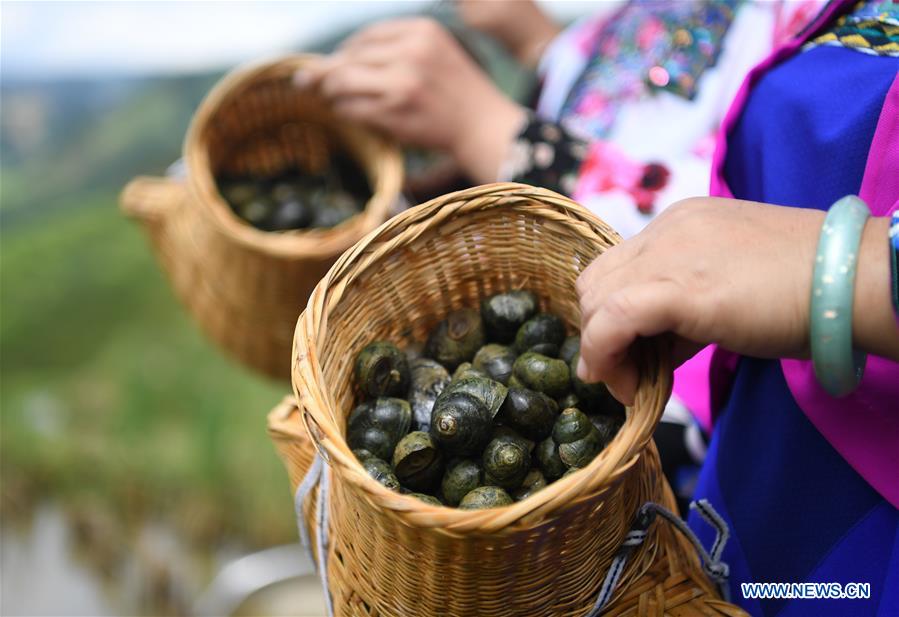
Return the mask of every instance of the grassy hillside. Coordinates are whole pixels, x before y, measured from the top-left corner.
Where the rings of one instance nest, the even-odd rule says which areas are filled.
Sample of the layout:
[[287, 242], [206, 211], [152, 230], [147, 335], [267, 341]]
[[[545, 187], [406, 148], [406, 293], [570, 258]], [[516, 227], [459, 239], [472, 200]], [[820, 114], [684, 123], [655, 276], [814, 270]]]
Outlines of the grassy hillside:
[[[137, 173], [160, 173], [177, 157], [191, 113], [217, 75], [186, 78], [151, 80], [130, 84], [127, 95], [87, 108], [58, 112], [53, 106], [66, 103], [56, 88], [43, 89], [48, 138], [19, 153], [5, 139], [0, 198], [0, 358], [2, 362], [0, 457], [3, 514], [27, 514], [36, 501], [52, 498], [71, 509], [102, 513], [103, 518], [119, 522], [109, 533], [121, 533], [126, 547], [129, 527], [146, 519], [167, 519], [202, 546], [211, 547], [229, 537], [242, 544], [264, 546], [294, 538], [286, 477], [265, 433], [264, 414], [288, 388], [262, 380], [224, 358], [200, 333], [173, 297], [138, 226], [121, 215], [117, 205], [118, 190]], [[17, 96], [41, 102], [38, 86], [3, 91], [4, 107]]]

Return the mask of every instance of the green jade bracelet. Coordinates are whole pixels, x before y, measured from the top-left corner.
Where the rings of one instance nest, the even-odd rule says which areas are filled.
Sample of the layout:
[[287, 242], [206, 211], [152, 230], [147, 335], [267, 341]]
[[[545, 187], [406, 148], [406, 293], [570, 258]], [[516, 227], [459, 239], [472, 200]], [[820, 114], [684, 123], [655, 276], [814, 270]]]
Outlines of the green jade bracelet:
[[842, 397], [852, 392], [861, 380], [867, 355], [854, 350], [852, 330], [854, 289], [859, 249], [863, 229], [870, 215], [867, 205], [858, 197], [849, 195], [833, 203], [825, 218], [818, 244], [813, 275], [810, 308], [810, 347], [816, 378], [827, 393], [834, 397]]

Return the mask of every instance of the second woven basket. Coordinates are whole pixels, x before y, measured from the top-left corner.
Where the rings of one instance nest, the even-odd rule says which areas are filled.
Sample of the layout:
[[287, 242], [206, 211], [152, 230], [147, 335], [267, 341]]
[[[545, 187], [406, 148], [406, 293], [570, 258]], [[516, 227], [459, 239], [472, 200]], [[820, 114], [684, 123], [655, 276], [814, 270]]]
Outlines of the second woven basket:
[[[327, 566], [329, 586], [337, 615], [583, 615], [594, 605], [602, 580], [638, 509], [646, 501], [665, 502], [665, 487], [651, 436], [670, 392], [671, 376], [665, 355], [654, 345], [646, 345], [638, 357], [642, 377], [635, 403], [617, 437], [586, 469], [555, 482], [525, 500], [503, 508], [475, 511], [433, 506], [389, 490], [368, 477], [344, 440], [345, 418], [353, 406], [352, 365], [357, 352], [371, 340], [391, 340], [401, 345], [424, 340], [428, 331], [455, 308], [478, 306], [481, 298], [508, 289], [527, 288], [539, 295], [541, 309], [559, 314], [572, 330], [580, 324], [575, 284], [578, 274], [600, 253], [618, 241], [617, 234], [583, 208], [556, 193], [521, 185], [500, 183], [451, 194], [396, 216], [347, 251], [318, 285], [297, 324], [294, 343], [293, 381], [302, 416], [320, 453], [327, 460], [330, 485]], [[626, 565], [618, 594], [649, 569], [660, 548], [657, 524]], [[296, 483], [302, 475], [291, 471]]]
[[[298, 307], [304, 305], [315, 285], [342, 252], [384, 221], [400, 195], [403, 173], [399, 148], [371, 131], [335, 119], [325, 101], [292, 85], [293, 73], [309, 60], [309, 56], [290, 56], [241, 68], [226, 76], [210, 92], [195, 113], [184, 145], [187, 179], [138, 177], [125, 188], [120, 199], [125, 212], [143, 223], [176, 292], [209, 336], [229, 353], [247, 365], [270, 376], [285, 379], [289, 376], [288, 356]], [[267, 233], [245, 223], [234, 214], [216, 188], [217, 174], [275, 175], [289, 169], [306, 170], [327, 165], [332, 153], [339, 149], [353, 157], [366, 175], [373, 194], [361, 213], [332, 228]]]

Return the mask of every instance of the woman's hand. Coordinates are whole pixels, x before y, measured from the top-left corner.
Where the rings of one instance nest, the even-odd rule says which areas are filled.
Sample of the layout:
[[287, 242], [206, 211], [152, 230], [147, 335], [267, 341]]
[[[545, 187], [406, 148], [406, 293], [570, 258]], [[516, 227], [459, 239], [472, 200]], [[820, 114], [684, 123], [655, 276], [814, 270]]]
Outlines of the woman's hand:
[[298, 86], [317, 88], [333, 102], [335, 112], [340, 116], [376, 127], [404, 143], [448, 152], [472, 179], [480, 183], [494, 181], [509, 145], [526, 118], [524, 110], [502, 94], [473, 62], [452, 36], [433, 19], [413, 18], [387, 21], [368, 27], [348, 39], [335, 54], [312, 64], [297, 75]]
[[545, 48], [558, 34], [561, 30], [560, 26], [553, 21], [531, 0], [455, 0], [459, 14], [466, 25], [482, 32], [496, 39], [520, 62], [526, 66], [536, 67]]
[[[582, 309], [581, 362], [577, 374], [587, 381], [605, 381], [618, 399], [627, 404], [632, 404], [639, 376], [628, 350], [637, 338], [672, 333], [673, 356], [678, 365], [706, 345], [714, 342], [733, 352], [760, 357], [804, 357], [808, 356], [810, 287], [818, 239], [825, 213], [817, 210], [781, 207], [742, 201], [713, 198], [693, 198], [673, 205], [637, 235], [601, 255], [581, 274], [577, 284]], [[890, 306], [887, 249], [887, 219], [870, 219], [865, 229], [858, 260], [853, 317], [855, 345], [869, 352], [895, 358], [899, 355], [899, 334]]]

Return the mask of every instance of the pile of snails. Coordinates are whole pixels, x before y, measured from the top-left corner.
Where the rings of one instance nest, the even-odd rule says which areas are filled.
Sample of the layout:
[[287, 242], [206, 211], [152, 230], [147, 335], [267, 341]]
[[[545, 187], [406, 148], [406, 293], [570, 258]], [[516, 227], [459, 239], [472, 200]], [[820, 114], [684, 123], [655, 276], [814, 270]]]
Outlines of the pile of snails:
[[559, 316], [538, 312], [537, 296], [525, 289], [486, 297], [479, 310], [465, 308], [452, 312], [430, 333], [422, 353], [411, 350], [403, 351], [388, 341], [374, 341], [362, 349], [355, 360], [354, 377], [361, 403], [352, 410], [347, 423], [347, 442], [366, 471], [385, 487], [415, 496], [426, 503], [470, 509], [498, 507], [527, 498], [550, 483], [589, 464], [612, 440], [624, 422], [624, 409], [601, 383], [585, 383], [576, 376], [580, 342], [579, 335], [568, 336]]
[[362, 211], [372, 195], [364, 173], [348, 156], [336, 153], [320, 173], [291, 169], [274, 176], [248, 175], [224, 175], [217, 179], [218, 189], [233, 211], [245, 222], [263, 231], [284, 231], [315, 228], [329, 228], [337, 225]]

